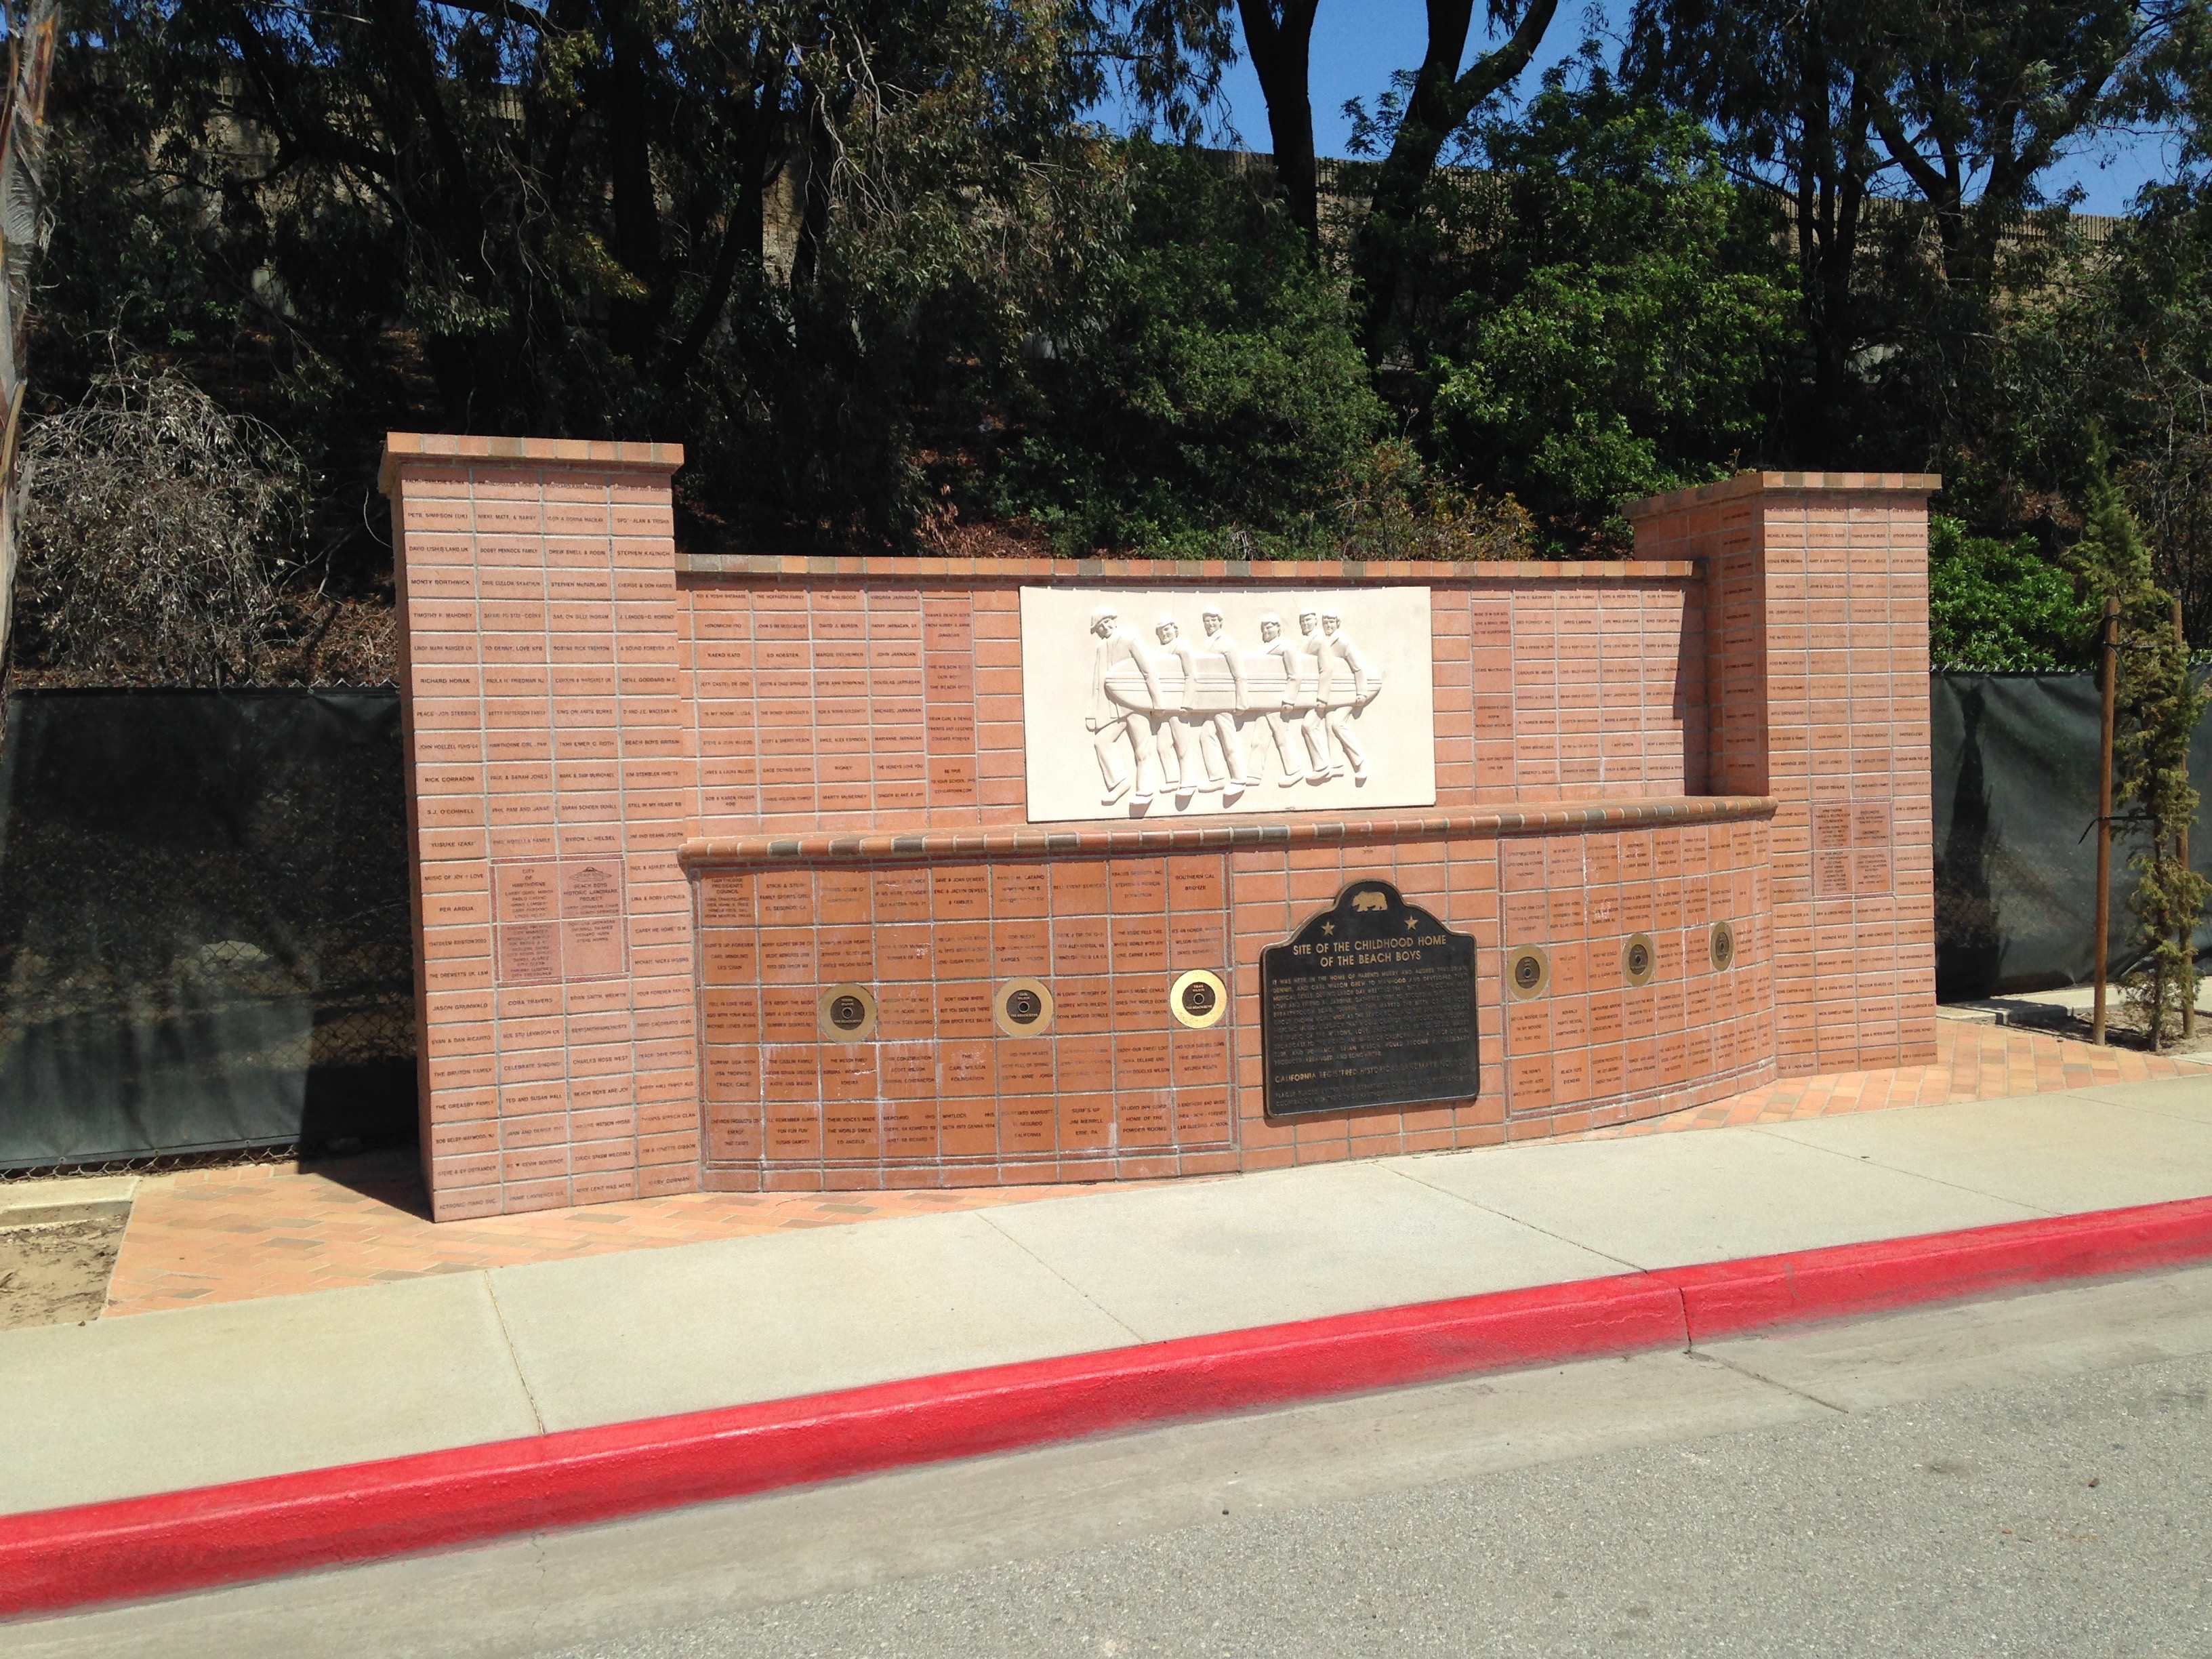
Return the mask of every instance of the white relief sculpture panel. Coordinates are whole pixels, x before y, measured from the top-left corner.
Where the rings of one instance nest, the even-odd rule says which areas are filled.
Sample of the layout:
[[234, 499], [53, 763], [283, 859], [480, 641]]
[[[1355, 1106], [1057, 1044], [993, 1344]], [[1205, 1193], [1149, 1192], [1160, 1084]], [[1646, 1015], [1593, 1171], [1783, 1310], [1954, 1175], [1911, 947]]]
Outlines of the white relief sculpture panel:
[[1435, 804], [1430, 595], [1425, 587], [1106, 590], [1024, 587], [1020, 595], [1028, 819], [1165, 822], [1219, 812], [1346, 811]]

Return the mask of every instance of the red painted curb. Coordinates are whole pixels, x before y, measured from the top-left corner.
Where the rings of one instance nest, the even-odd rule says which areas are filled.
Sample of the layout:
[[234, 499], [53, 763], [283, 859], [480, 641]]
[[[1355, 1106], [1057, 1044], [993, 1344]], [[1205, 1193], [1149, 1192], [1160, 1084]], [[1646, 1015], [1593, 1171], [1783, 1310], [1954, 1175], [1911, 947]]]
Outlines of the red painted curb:
[[966, 1371], [799, 1398], [0, 1518], [0, 1616], [50, 1612], [96, 1601], [148, 1597], [1089, 1435], [1116, 1429], [1583, 1356], [1681, 1345], [1686, 1338], [1677, 1292], [1639, 1273]]
[[2198, 1261], [2212, 1255], [2212, 1197], [2043, 1219], [1671, 1270], [1657, 1274], [1680, 1289], [1692, 1343], [1763, 1328], [1972, 1297], [2023, 1285], [2143, 1271]]
[[1974, 1295], [2019, 1285], [2174, 1266], [2212, 1256], [2212, 1198], [1516, 1291], [1164, 1342], [14, 1516], [0, 1516], [0, 1616], [36, 1615], [101, 1601], [146, 1598], [1164, 1422], [1595, 1355], [1670, 1347], [1777, 1326]]

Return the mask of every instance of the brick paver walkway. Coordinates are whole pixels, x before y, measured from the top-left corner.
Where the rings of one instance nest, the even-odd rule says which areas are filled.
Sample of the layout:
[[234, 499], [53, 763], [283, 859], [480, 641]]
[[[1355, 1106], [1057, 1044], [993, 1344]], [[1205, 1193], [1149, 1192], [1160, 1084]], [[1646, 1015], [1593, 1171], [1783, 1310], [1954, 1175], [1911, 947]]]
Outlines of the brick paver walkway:
[[[429, 1222], [412, 1151], [365, 1155], [308, 1166], [261, 1164], [152, 1176], [141, 1182], [108, 1293], [107, 1316], [383, 1282], [425, 1275], [1018, 1202], [1102, 1189], [1054, 1185], [911, 1192], [793, 1194], [699, 1194], [435, 1224]], [[2026, 1030], [1942, 1022], [1938, 1024], [1938, 1060], [1929, 1066], [1811, 1077], [1770, 1085], [1696, 1111], [1591, 1133], [1600, 1138], [1777, 1121], [1898, 1106], [2046, 1092], [2096, 1083], [2145, 1080], [2197, 1069], [2170, 1059], [2086, 1045]]]
[[684, 1244], [888, 1217], [963, 1210], [1096, 1189], [1058, 1185], [856, 1194], [698, 1194], [437, 1224], [430, 1222], [415, 1151], [404, 1148], [307, 1165], [262, 1164], [159, 1176], [141, 1182], [112, 1279], [105, 1316], [365, 1285], [424, 1275]]
[[1580, 1139], [1608, 1139], [1674, 1131], [1778, 1122], [1887, 1108], [2017, 1097], [2112, 1083], [2143, 1081], [2204, 1071], [2203, 1064], [2115, 1048], [2100, 1048], [2030, 1030], [1943, 1019], [1937, 1023], [1937, 1060], [1930, 1066], [1809, 1076], [1773, 1084], [1689, 1112], [1590, 1132]]

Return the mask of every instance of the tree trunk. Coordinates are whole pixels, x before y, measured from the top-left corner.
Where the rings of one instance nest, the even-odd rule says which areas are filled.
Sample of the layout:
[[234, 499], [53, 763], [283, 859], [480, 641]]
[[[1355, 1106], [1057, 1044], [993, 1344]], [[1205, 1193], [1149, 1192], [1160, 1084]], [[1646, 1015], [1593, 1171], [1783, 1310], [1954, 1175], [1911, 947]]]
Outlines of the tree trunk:
[[1805, 315], [1814, 361], [1814, 380], [1808, 417], [1802, 424], [1800, 460], [1808, 465], [1832, 465], [1836, 445], [1848, 424], [1842, 417], [1850, 393], [1850, 360], [1856, 349], [1856, 305], [1852, 286], [1867, 191], [1867, 145], [1871, 114], [1867, 98], [1855, 87], [1843, 131], [1836, 134], [1825, 119], [1829, 95], [1825, 51], [1815, 42], [1808, 44], [1804, 107], [1808, 115], [1800, 165], [1810, 179], [1809, 188], [1800, 187], [1801, 202], [1809, 195], [1818, 205], [1809, 232], [1801, 221], [1801, 272]]
[[1409, 244], [1424, 193], [1444, 144], [1479, 106], [1525, 70], [1557, 9], [1558, 0], [1530, 0], [1511, 38], [1460, 73], [1458, 68], [1471, 27], [1473, 0], [1427, 0], [1427, 48], [1391, 149], [1381, 167], [1373, 198], [1355, 250], [1355, 269], [1364, 290], [1367, 344], [1370, 360], [1378, 361], [1387, 353], [1410, 261]]
[[798, 161], [805, 169], [801, 179], [801, 217], [795, 240], [790, 284], [794, 294], [812, 285], [829, 236], [835, 161], [835, 133], [827, 104], [820, 88], [803, 83], [805, 105], [805, 138]]
[[1279, 20], [1269, 0], [1238, 0], [1248, 51], [1267, 103], [1277, 181], [1289, 216], [1306, 237], [1310, 257], [1319, 257], [1317, 167], [1310, 89], [1310, 37], [1318, 0], [1287, 0]]
[[652, 170], [650, 148], [651, 88], [647, 58], [651, 46], [634, 6], [609, 7], [607, 103], [615, 256], [624, 269], [647, 292], [645, 298], [617, 297], [611, 307], [611, 342], [615, 349], [641, 363], [653, 353], [653, 335], [661, 283], [659, 210]]
[[764, 216], [766, 189], [776, 171], [770, 152], [777, 133], [784, 80], [780, 70], [771, 74], [755, 95], [752, 111], [744, 121], [738, 155], [739, 174], [731, 207], [726, 216], [721, 244], [698, 311], [667, 365], [672, 379], [685, 374], [704, 349], [726, 306], [738, 270], [746, 270], [749, 281], [760, 282], [764, 270]]

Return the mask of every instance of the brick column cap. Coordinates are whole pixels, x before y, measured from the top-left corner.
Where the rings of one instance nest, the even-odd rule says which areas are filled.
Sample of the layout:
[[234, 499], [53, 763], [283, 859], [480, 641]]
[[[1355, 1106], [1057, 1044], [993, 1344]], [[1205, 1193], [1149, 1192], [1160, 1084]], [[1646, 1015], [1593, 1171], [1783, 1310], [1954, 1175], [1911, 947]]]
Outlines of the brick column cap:
[[1623, 505], [1620, 512], [1631, 520], [1655, 514], [1768, 492], [1818, 492], [1911, 493], [1924, 495], [1941, 489], [1943, 482], [1940, 474], [1912, 473], [1747, 471], [1721, 481], [1650, 497]]
[[388, 497], [395, 487], [398, 468], [410, 462], [508, 462], [536, 466], [574, 466], [671, 474], [684, 465], [684, 451], [680, 444], [489, 435], [387, 432], [380, 470], [379, 489]]

